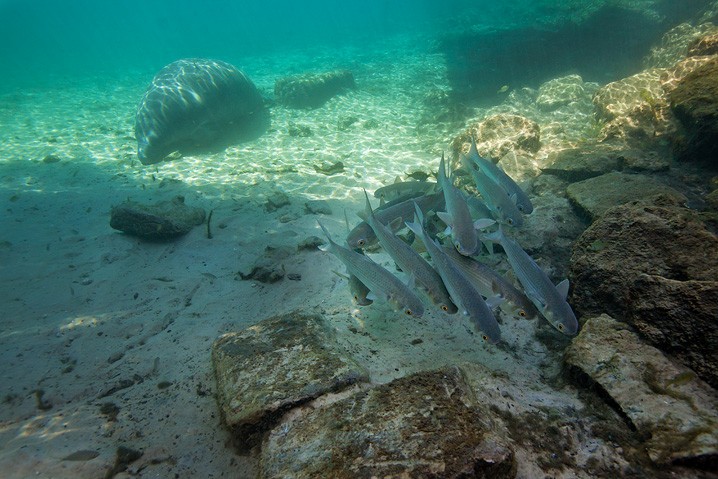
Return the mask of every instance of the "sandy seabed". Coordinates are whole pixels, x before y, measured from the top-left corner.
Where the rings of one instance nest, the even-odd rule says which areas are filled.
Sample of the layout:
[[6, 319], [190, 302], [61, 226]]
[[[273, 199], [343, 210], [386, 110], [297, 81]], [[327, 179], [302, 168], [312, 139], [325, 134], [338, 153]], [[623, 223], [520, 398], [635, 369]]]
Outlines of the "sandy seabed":
[[[447, 89], [443, 58], [405, 42], [385, 50], [325, 52], [284, 57], [247, 59], [246, 64], [237, 63], [264, 92], [272, 89], [276, 76], [343, 67], [353, 71], [360, 87], [315, 110], [272, 109], [272, 128], [262, 137], [215, 154], [185, 158], [169, 163], [142, 167], [136, 159], [133, 131], [134, 110], [154, 72], [68, 81], [51, 89], [35, 89], [6, 94], [0, 103], [0, 202], [2, 209], [0, 236], [1, 371], [0, 376], [0, 469], [3, 477], [94, 478], [106, 476], [121, 445], [144, 453], [125, 473], [138, 477], [252, 477], [256, 471], [254, 459], [234, 453], [215, 404], [210, 345], [222, 333], [242, 329], [265, 318], [297, 309], [321, 310], [334, 324], [340, 343], [370, 370], [373, 380], [381, 383], [417, 370], [464, 361], [476, 361], [512, 376], [540, 392], [541, 377], [560, 367], [556, 358], [533, 337], [538, 321], [504, 321], [505, 346], [485, 346], [465, 321], [430, 312], [417, 321], [398, 316], [379, 305], [359, 309], [352, 303], [345, 281], [331, 271], [344, 269], [336, 258], [319, 251], [297, 252], [283, 262], [286, 271], [302, 278], [268, 285], [238, 278], [268, 246], [295, 246], [311, 235], [321, 236], [316, 221], [319, 217], [337, 239], [345, 233], [344, 210], [353, 223], [363, 206], [362, 187], [370, 191], [412, 171], [436, 171], [440, 154], [458, 130], [416, 134], [423, 95], [433, 89]], [[130, 198], [141, 203], [167, 200], [182, 194], [187, 204], [213, 210], [211, 240], [204, 224], [180, 239], [165, 243], [146, 242], [110, 229], [109, 208]], [[264, 207], [267, 197], [279, 189], [287, 194], [292, 204], [270, 214]], [[333, 215], [306, 214], [305, 201], [327, 200]], [[343, 173], [325, 176], [314, 167], [340, 161], [346, 166]], [[291, 125], [309, 126], [313, 135], [300, 138], [287, 133]], [[539, 400], [573, 402], [571, 395], [547, 396]], [[393, 270], [389, 257], [379, 253], [372, 257]], [[60, 161], [42, 161], [50, 155]]]

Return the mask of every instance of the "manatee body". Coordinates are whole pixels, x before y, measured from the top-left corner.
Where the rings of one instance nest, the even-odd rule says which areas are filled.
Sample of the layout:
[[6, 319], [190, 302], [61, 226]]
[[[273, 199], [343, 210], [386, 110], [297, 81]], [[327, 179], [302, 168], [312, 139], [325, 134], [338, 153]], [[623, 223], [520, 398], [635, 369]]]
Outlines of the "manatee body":
[[254, 138], [262, 134], [268, 126], [269, 117], [262, 98], [252, 81], [243, 73], [232, 65], [221, 61], [204, 59], [181, 59], [166, 66], [157, 73], [138, 106], [135, 124], [135, 135], [138, 142], [138, 157], [143, 164], [153, 164], [180, 155], [220, 149], [236, 142]]

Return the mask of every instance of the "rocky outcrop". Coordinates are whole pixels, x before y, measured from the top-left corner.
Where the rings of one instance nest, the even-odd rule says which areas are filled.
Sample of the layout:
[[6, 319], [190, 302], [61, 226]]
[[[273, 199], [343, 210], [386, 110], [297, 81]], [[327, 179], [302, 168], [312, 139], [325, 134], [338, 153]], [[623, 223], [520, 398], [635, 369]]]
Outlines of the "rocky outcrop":
[[552, 111], [562, 106], [587, 99], [589, 101], [592, 95], [598, 87], [596, 83], [586, 84], [579, 75], [574, 74], [550, 80], [544, 83], [539, 87], [536, 105], [541, 111]]
[[610, 209], [592, 224], [575, 243], [570, 264], [572, 283], [571, 303], [581, 316], [605, 313], [629, 323], [646, 339], [696, 371], [703, 379], [714, 387], [718, 387], [718, 359], [715, 346], [718, 340], [718, 281], [718, 238], [707, 230], [696, 212], [683, 207], [671, 197], [661, 196], [651, 201], [638, 201]]
[[142, 204], [132, 201], [128, 201], [112, 208], [111, 213], [110, 226], [127, 234], [147, 239], [162, 240], [169, 240], [186, 234], [195, 226], [203, 223], [205, 219], [205, 212], [203, 208], [187, 206], [184, 202], [184, 197], [178, 196], [171, 200], [149, 205]]
[[276, 101], [280, 104], [293, 108], [317, 108], [321, 106], [333, 97], [346, 90], [356, 87], [352, 72], [344, 70], [340, 70], [316, 74], [307, 74], [276, 79], [274, 91]]
[[676, 155], [679, 160], [700, 162], [718, 169], [718, 56], [685, 76], [669, 94], [669, 98], [672, 110], [680, 124], [679, 135], [674, 143]]
[[267, 319], [240, 332], [226, 334], [216, 340], [212, 347], [212, 361], [217, 382], [217, 399], [223, 420], [232, 432], [238, 449], [247, 450], [259, 444], [264, 434], [276, 425], [286, 412], [327, 393], [340, 391], [354, 384], [369, 380], [367, 373], [350, 358], [343, 354], [334, 343], [334, 334], [321, 315], [297, 312]]
[[647, 198], [658, 195], [668, 195], [683, 203], [686, 199], [680, 192], [649, 176], [616, 172], [612, 172], [596, 177], [570, 184], [566, 190], [569, 200], [587, 217], [592, 220], [598, 218], [610, 208], [636, 200]]
[[553, 175], [570, 183], [582, 181], [615, 171], [626, 172], [663, 172], [669, 170], [669, 158], [659, 152], [617, 147], [604, 143], [597, 143], [578, 148], [568, 149], [550, 153], [547, 162], [547, 166], [541, 168], [542, 173]]
[[321, 477], [341, 478], [374, 477], [442, 477], [449, 478], [472, 477], [514, 478], [516, 471], [514, 455], [501, 420], [486, 404], [475, 396], [458, 367], [449, 367], [439, 370], [421, 372], [339, 399], [332, 403], [298, 412], [273, 430], [262, 446], [260, 478], [290, 477], [298, 479]]
[[637, 335], [629, 330], [628, 326], [606, 315], [589, 318], [566, 352], [565, 361], [574, 371], [579, 371], [590, 379], [644, 439], [644, 444], [651, 459], [659, 465], [680, 464], [711, 470], [718, 468], [718, 396], [709, 386], [697, 378], [691, 370], [673, 363], [657, 349], [641, 342]]

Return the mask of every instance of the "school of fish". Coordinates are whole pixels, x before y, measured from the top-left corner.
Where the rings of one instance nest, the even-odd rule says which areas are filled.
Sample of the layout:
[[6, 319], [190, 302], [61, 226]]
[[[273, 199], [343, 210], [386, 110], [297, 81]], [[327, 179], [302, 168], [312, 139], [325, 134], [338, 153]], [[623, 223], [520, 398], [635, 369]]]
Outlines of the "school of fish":
[[[474, 180], [480, 198], [469, 194], [455, 185], [453, 174], [447, 174], [444, 156], [440, 160], [436, 183], [425, 181], [399, 181], [379, 189], [373, 195], [383, 203], [374, 210], [365, 191], [365, 210], [359, 215], [364, 220], [347, 233], [346, 247], [336, 243], [319, 223], [330, 244], [326, 249], [344, 263], [351, 292], [357, 304], [361, 306], [372, 304], [375, 298], [382, 299], [401, 314], [417, 318], [422, 316], [427, 306], [442, 314], [460, 314], [466, 317], [485, 342], [495, 344], [501, 341], [501, 331], [495, 312], [497, 308], [509, 316], [531, 319], [540, 315], [561, 333], [571, 336], [577, 334], [579, 327], [575, 314], [566, 300], [569, 286], [567, 278], [556, 285], [516, 241], [506, 234], [505, 228], [517, 228], [523, 226], [523, 215], [532, 214], [533, 206], [529, 197], [514, 180], [497, 165], [480, 155], [473, 138], [467, 155], [461, 154], [461, 164]], [[492, 244], [499, 244], [521, 288], [517, 288], [513, 283], [481, 261], [482, 243], [493, 254]], [[390, 256], [407, 278], [406, 283], [364, 254], [364, 250], [378, 245]], [[420, 255], [413, 245], [396, 235], [406, 226], [423, 245], [430, 262]], [[436, 222], [427, 221], [430, 211], [446, 226], [444, 233], [446, 239], [443, 246], [435, 232]]]

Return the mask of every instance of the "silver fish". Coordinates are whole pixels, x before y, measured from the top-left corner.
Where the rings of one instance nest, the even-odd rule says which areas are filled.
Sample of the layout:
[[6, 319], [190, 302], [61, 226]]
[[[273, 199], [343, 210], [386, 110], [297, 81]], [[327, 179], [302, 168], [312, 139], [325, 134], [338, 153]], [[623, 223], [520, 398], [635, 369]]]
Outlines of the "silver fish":
[[448, 314], [454, 314], [458, 309], [451, 301], [447, 290], [439, 274], [408, 244], [393, 234], [390, 228], [378, 221], [374, 215], [367, 195], [366, 198], [366, 221], [373, 229], [381, 246], [392, 258], [403, 272], [411, 277], [416, 288], [424, 292], [431, 299], [432, 303]]
[[[433, 194], [427, 195], [393, 204], [388, 202], [383, 208], [375, 210], [375, 215], [378, 221], [385, 225], [393, 225], [403, 227], [405, 221], [410, 221], [414, 213], [413, 201], [415, 201], [423, 208], [429, 210], [435, 210], [442, 207], [444, 199], [440, 192]], [[349, 247], [353, 249], [370, 247], [378, 242], [375, 233], [366, 221], [362, 221], [349, 232], [346, 240]]]
[[438, 183], [444, 194], [446, 206], [446, 213], [441, 212], [436, 214], [451, 228], [451, 234], [454, 245], [461, 254], [468, 256], [478, 253], [480, 248], [480, 244], [478, 238], [468, 206], [462, 194], [453, 184], [451, 180], [446, 175], [444, 155], [442, 154], [438, 175]]
[[466, 277], [453, 263], [438, 244], [425, 233], [423, 226], [423, 215], [419, 207], [415, 206], [415, 217], [413, 223], [407, 222], [407, 226], [423, 241], [435, 267], [443, 280], [453, 302], [459, 307], [463, 314], [469, 318], [477, 330], [481, 331], [483, 340], [496, 344], [501, 338], [501, 332], [495, 316], [478, 291], [474, 288]]
[[533, 206], [529, 197], [515, 182], [512, 178], [507, 175], [504, 171], [491, 161], [480, 156], [478, 152], [474, 138], [472, 136], [470, 149], [468, 153], [468, 158], [487, 176], [495, 183], [501, 186], [514, 201], [519, 211], [525, 214], [530, 214], [533, 210]]
[[357, 253], [334, 242], [328, 232], [322, 224], [318, 222], [329, 242], [327, 250], [343, 262], [349, 272], [355, 276], [364, 284], [378, 297], [384, 298], [394, 309], [414, 318], [420, 318], [424, 312], [424, 308], [420, 299], [402, 282], [398, 278], [363, 254]]
[[538, 312], [533, 304], [526, 296], [505, 278], [491, 268], [476, 260], [459, 254], [452, 248], [444, 246], [444, 250], [457, 266], [484, 297], [490, 297], [496, 295], [505, 300], [498, 306], [508, 315], [529, 319], [535, 318]]
[[379, 188], [374, 192], [374, 197], [387, 201], [414, 194], [427, 194], [435, 191], [437, 184], [433, 182], [419, 181], [408, 181], [404, 182], [400, 181], [396, 181], [395, 183]]
[[523, 223], [523, 218], [515, 203], [504, 189], [493, 181], [473, 164], [468, 160], [466, 156], [462, 156], [462, 162], [472, 175], [474, 179], [477, 189], [482, 196], [489, 209], [493, 212], [498, 221], [514, 226], [521, 226]]
[[355, 276], [351, 274], [346, 275], [336, 271], [332, 271], [338, 276], [347, 280], [350, 291], [356, 304], [360, 306], [372, 305], [373, 301], [367, 297], [370, 292], [368, 288]]
[[514, 241], [504, 235], [500, 227], [499, 230], [486, 236], [487, 239], [501, 245], [516, 276], [523, 287], [528, 298], [532, 301], [539, 311], [556, 329], [567, 335], [575, 335], [578, 330], [578, 323], [575, 315], [566, 299], [569, 285], [567, 279], [555, 286], [545, 273], [527, 253]]

